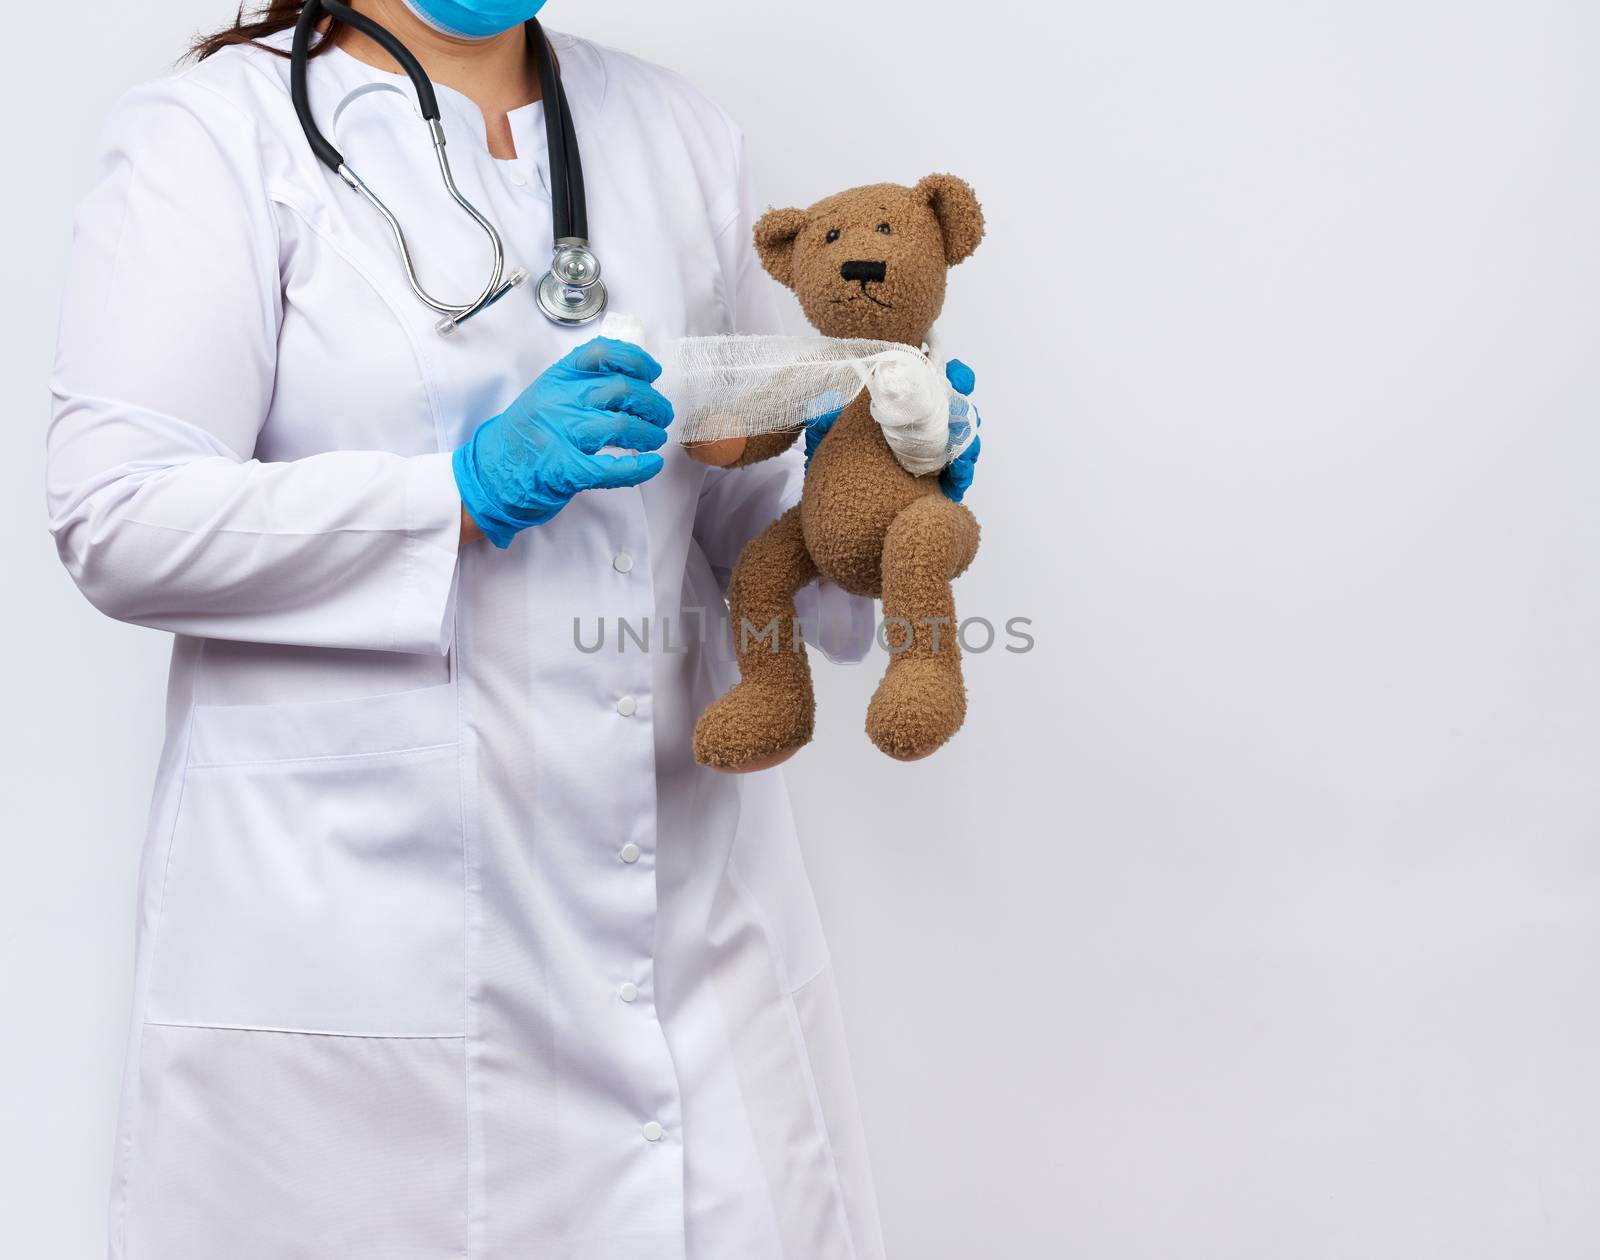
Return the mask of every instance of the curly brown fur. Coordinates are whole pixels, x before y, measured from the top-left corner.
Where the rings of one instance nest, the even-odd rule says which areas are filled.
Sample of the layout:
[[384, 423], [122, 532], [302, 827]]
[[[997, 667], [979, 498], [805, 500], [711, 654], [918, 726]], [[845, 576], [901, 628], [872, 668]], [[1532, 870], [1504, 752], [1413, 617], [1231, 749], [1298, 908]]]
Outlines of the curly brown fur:
[[812, 684], [805, 648], [797, 627], [793, 596], [818, 575], [803, 539], [799, 506], [789, 510], [745, 547], [736, 565], [729, 589], [730, 618], [741, 669], [741, 682], [707, 709], [696, 726], [693, 749], [699, 763], [724, 769], [758, 769], [786, 758], [811, 739], [814, 719]]
[[770, 459], [782, 453], [792, 446], [800, 431], [796, 429], [755, 435], [748, 438], [741, 454], [730, 466], [740, 467]]
[[[730, 587], [730, 609], [742, 681], [700, 716], [693, 747], [700, 764], [736, 771], [778, 764], [811, 738], [814, 706], [808, 661], [794, 631], [794, 594], [819, 574], [856, 595], [883, 598], [892, 661], [869, 706], [866, 731], [879, 749], [901, 760], [926, 756], [952, 737], [964, 719], [965, 707], [951, 580], [970, 564], [978, 547], [979, 527], [969, 510], [944, 498], [937, 474], [915, 477], [897, 463], [862, 393], [848, 405], [815, 451], [800, 503], [749, 545], [739, 559]], [[935, 174], [912, 186], [873, 184], [833, 195], [808, 208], [772, 210], [755, 224], [755, 246], [766, 270], [796, 293], [810, 321], [826, 336], [875, 338], [921, 346], [944, 303], [947, 268], [969, 257], [983, 237], [983, 213], [970, 187], [953, 175]], [[732, 466], [754, 463], [788, 449], [798, 428], [751, 440]], [[776, 651], [759, 634], [776, 621]]]

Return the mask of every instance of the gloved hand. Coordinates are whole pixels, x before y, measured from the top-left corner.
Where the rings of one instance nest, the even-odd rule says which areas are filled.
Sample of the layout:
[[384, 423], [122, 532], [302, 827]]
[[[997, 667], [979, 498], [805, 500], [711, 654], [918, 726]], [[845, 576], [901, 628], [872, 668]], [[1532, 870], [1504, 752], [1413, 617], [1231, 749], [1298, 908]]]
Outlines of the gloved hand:
[[[959, 503], [972, 483], [975, 465], [980, 453], [981, 439], [975, 435], [971, 443], [940, 475], [940, 485], [947, 498]], [[808, 421], [805, 431], [805, 461], [807, 468], [820, 442], [843, 412], [841, 407], [814, 417]], [[975, 374], [969, 366], [957, 359], [949, 359], [946, 365], [946, 376], [951, 388], [963, 395], [970, 394], [975, 386]], [[981, 419], [975, 418], [975, 424], [981, 425]]]
[[635, 486], [655, 475], [664, 464], [659, 454], [599, 455], [601, 447], [614, 446], [652, 453], [664, 443], [673, 412], [669, 401], [650, 386], [662, 369], [645, 351], [628, 342], [597, 337], [570, 352], [533, 382], [503, 413], [481, 424], [454, 456], [453, 469], [464, 507], [487, 538], [503, 549], [521, 529], [548, 521], [582, 490]]
[[[963, 452], [940, 473], [941, 488], [948, 499], [960, 503], [971, 485], [975, 467], [981, 448], [981, 440], [976, 434]], [[946, 376], [952, 388], [959, 394], [969, 395], [975, 386], [975, 373], [961, 360], [951, 359], [946, 364]], [[981, 427], [981, 419], [971, 404], [963, 399], [961, 406], [971, 410], [974, 427]], [[957, 408], [959, 414], [967, 413]]]

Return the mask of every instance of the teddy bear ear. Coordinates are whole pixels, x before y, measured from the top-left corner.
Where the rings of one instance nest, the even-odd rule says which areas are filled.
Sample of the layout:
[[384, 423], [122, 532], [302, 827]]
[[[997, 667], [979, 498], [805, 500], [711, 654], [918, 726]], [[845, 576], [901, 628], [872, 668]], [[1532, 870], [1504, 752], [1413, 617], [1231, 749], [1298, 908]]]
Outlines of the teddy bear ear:
[[984, 237], [985, 223], [982, 209], [971, 186], [958, 177], [950, 174], [938, 173], [925, 176], [915, 188], [929, 203], [940, 226], [943, 237], [947, 264], [952, 266], [961, 262], [972, 254]]
[[795, 240], [808, 221], [805, 211], [793, 208], [771, 209], [760, 217], [754, 225], [754, 243], [763, 268], [775, 279], [786, 287], [793, 288], [793, 272], [792, 259]]

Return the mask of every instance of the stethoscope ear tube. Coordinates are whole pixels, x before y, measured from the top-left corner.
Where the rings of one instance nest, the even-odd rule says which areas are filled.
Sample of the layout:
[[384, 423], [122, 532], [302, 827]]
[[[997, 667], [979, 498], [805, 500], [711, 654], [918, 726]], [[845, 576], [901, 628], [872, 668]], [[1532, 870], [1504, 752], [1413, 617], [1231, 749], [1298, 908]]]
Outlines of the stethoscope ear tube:
[[412, 53], [394, 36], [379, 24], [339, 0], [306, 0], [296, 25], [291, 53], [291, 96], [298, 119], [314, 153], [327, 166], [336, 172], [345, 163], [337, 148], [323, 136], [312, 115], [306, 83], [306, 69], [311, 49], [311, 38], [324, 12], [335, 21], [349, 25], [377, 43], [396, 60], [411, 82], [417, 95], [419, 110], [424, 119], [435, 122], [441, 118], [435, 91], [431, 81]]
[[306, 0], [294, 31], [290, 64], [290, 84], [293, 106], [308, 143], [316, 157], [331, 170], [337, 173], [344, 164], [343, 157], [335, 146], [328, 141], [314, 121], [310, 107], [307, 85], [307, 66], [310, 53], [310, 41], [323, 11], [320, 0]]
[[324, 8], [336, 21], [349, 25], [377, 43], [397, 62], [410, 80], [417, 95], [420, 112], [425, 119], [439, 120], [440, 112], [433, 84], [420, 64], [406, 46], [383, 26], [339, 0], [307, 0], [305, 8]]
[[[378, 212], [392, 232], [410, 286], [418, 298], [441, 316], [435, 328], [445, 336], [527, 279], [527, 271], [519, 268], [506, 278], [504, 244], [493, 224], [458, 190], [450, 167], [436, 93], [425, 71], [406, 47], [383, 27], [340, 0], [306, 0], [296, 24], [290, 56], [290, 93], [297, 117], [314, 156]], [[402, 227], [393, 212], [359, 176], [317, 126], [309, 102], [307, 67], [318, 25], [324, 16], [352, 27], [377, 43], [401, 66], [416, 91], [419, 110], [428, 127], [442, 179], [451, 197], [486, 233], [494, 250], [491, 278], [473, 301], [461, 305], [436, 299], [422, 286]], [[588, 247], [586, 205], [578, 146], [563, 87], [547, 37], [535, 19], [527, 21], [527, 36], [533, 43], [544, 98], [554, 240], [552, 265], [537, 287], [538, 306], [557, 324], [589, 323], [605, 309], [607, 296], [598, 261]]]

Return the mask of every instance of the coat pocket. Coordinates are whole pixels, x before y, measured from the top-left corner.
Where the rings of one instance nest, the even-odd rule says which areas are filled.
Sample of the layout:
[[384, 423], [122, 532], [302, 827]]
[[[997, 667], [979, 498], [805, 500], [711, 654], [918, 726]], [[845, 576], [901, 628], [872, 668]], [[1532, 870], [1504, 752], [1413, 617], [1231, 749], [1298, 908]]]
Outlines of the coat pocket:
[[458, 1037], [464, 1033], [464, 872], [460, 772], [453, 684], [377, 697], [305, 704], [198, 707], [194, 710], [183, 790], [168, 856], [159, 919], [155, 926], [147, 1018], [155, 1023], [372, 1036]]

